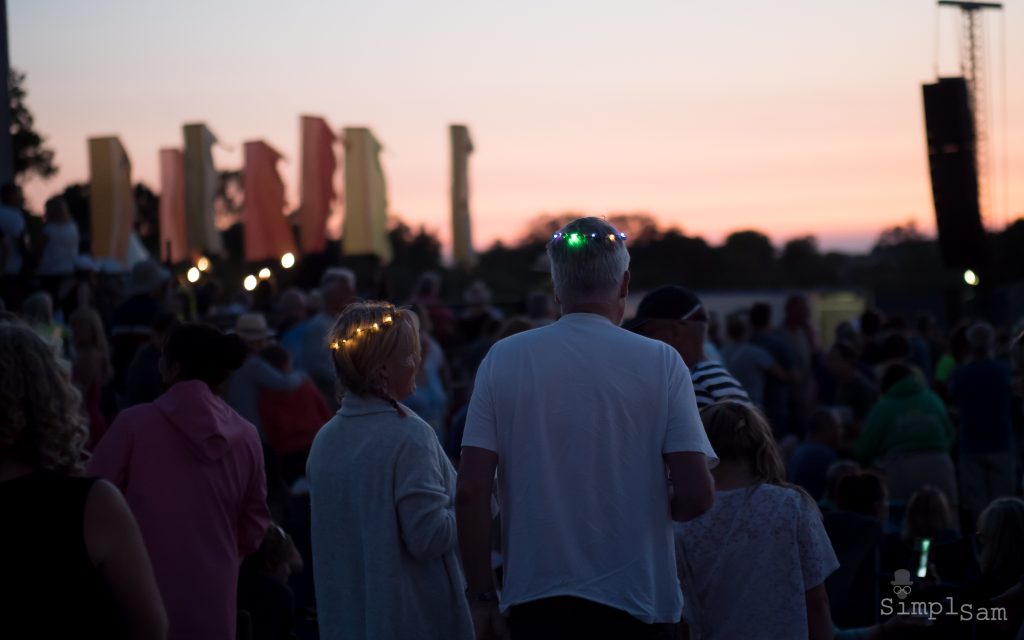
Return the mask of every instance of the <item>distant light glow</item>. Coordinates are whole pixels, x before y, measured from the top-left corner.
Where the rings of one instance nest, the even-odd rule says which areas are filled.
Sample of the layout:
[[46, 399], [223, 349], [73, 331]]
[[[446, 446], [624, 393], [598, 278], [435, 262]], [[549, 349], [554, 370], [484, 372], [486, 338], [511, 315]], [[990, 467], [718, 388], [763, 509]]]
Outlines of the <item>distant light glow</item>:
[[295, 257], [290, 251], [282, 256], [280, 261], [283, 268], [288, 269], [292, 268], [295, 263]]
[[191, 267], [187, 272], [187, 278], [188, 282], [193, 283], [197, 282], [200, 278], [200, 269], [196, 267]]
[[248, 291], [253, 291], [256, 287], [258, 283], [257, 279], [254, 275], [250, 275], [246, 276], [243, 282], [244, 289]]
[[970, 286], [976, 286], [979, 284], [980, 280], [977, 274], [971, 269], [967, 269], [963, 274], [963, 278], [965, 283]]
[[261, 280], [269, 280], [272, 274], [270, 268], [262, 268], [258, 273], [258, 278]]
[[578, 233], [571, 233], [568, 237], [566, 242], [569, 247], [573, 248], [577, 248], [583, 245], [585, 241], [584, 237]]
[[196, 261], [196, 268], [201, 272], [206, 272], [210, 267], [210, 263], [208, 257], [202, 256]]

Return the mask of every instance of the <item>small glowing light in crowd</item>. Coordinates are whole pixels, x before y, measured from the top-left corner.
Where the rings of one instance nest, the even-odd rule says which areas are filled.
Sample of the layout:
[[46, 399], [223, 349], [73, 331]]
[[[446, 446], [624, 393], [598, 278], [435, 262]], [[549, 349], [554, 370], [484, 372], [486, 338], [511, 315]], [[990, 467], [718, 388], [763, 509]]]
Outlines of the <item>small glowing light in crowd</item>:
[[333, 350], [338, 350], [340, 347], [340, 343], [336, 341], [335, 341], [330, 344], [330, 348]]
[[271, 272], [269, 268], [262, 268], [258, 273], [258, 278], [261, 280], [267, 280], [272, 276]]
[[979, 284], [980, 280], [977, 274], [972, 270], [969, 269], [964, 272], [963, 276], [964, 282], [970, 286], [976, 286]]
[[571, 233], [568, 237], [567, 244], [571, 247], [577, 247], [581, 246], [584, 242], [584, 238], [581, 234], [577, 233]]
[[196, 267], [191, 267], [187, 272], [187, 280], [191, 283], [197, 282], [200, 278], [200, 270]]
[[288, 269], [292, 268], [295, 263], [295, 256], [290, 252], [284, 254], [281, 258], [281, 264], [283, 268]]
[[195, 268], [200, 272], [206, 272], [210, 268], [210, 264], [209, 259], [203, 256], [197, 260]]
[[253, 291], [256, 287], [258, 283], [256, 277], [250, 274], [251, 275], [246, 276], [243, 282], [244, 289], [248, 291]]
[[616, 235], [613, 233], [609, 233], [608, 235], [608, 239], [613, 242], [616, 240]]
[[387, 315], [383, 317], [382, 322], [386, 325], [392, 323], [392, 317], [389, 315]]

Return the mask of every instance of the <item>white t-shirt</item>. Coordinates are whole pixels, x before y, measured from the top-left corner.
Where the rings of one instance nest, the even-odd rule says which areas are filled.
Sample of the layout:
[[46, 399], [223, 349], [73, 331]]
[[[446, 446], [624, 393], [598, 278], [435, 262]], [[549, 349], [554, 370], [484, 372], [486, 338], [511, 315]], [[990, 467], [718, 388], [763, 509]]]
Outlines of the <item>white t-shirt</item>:
[[78, 256], [79, 242], [79, 232], [77, 226], [73, 221], [61, 224], [47, 223], [43, 229], [46, 242], [36, 274], [43, 276], [60, 276], [73, 274], [75, 270], [75, 261]]
[[480, 365], [470, 405], [462, 444], [497, 452], [504, 566], [501, 610], [518, 604], [553, 596], [576, 596], [625, 611], [644, 622], [673, 623], [679, 621], [682, 599], [677, 576], [663, 453], [697, 451], [709, 456], [709, 465], [717, 461], [700, 421], [688, 372], [677, 352], [667, 345], [621, 329], [600, 315], [570, 313], [551, 325], [514, 335], [495, 344]]
[[839, 565], [823, 525], [819, 510], [809, 499], [794, 489], [764, 484], [756, 487], [717, 492], [712, 509], [696, 519], [675, 525], [680, 571], [687, 601], [683, 616], [703, 640], [743, 638], [771, 640], [808, 637], [805, 592], [823, 583]]
[[2, 236], [3, 248], [7, 256], [5, 264], [1, 265], [3, 273], [15, 275], [21, 272], [23, 259], [19, 242], [19, 238], [25, 233], [25, 223], [23, 213], [14, 208], [0, 205], [0, 232]]

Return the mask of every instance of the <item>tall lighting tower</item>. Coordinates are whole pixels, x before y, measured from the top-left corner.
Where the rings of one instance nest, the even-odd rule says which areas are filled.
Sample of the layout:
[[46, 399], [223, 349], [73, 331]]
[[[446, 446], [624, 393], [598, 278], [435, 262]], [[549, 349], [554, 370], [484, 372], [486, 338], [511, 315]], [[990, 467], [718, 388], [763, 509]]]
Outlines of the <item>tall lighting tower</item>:
[[974, 141], [974, 152], [979, 188], [979, 199], [983, 214], [990, 213], [989, 209], [988, 160], [987, 86], [986, 81], [986, 43], [984, 26], [980, 13], [986, 9], [1002, 9], [1003, 4], [992, 2], [969, 2], [953, 0], [938, 0], [939, 6], [948, 6], [960, 8], [962, 20], [960, 51], [962, 73], [968, 84], [969, 94], [969, 104], [973, 121]]

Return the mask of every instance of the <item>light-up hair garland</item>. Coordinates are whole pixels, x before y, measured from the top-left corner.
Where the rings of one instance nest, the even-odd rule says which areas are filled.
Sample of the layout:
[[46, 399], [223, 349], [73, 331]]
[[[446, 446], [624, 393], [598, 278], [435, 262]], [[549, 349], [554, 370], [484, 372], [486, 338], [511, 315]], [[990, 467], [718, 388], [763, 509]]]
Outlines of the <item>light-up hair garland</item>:
[[401, 316], [401, 310], [396, 310], [389, 314], [384, 315], [380, 322], [375, 322], [364, 327], [358, 327], [346, 338], [333, 341], [329, 344], [332, 350], [336, 351], [367, 334], [374, 334], [390, 328], [394, 325], [394, 318]]
[[626, 240], [626, 234], [621, 232], [604, 234], [595, 232], [588, 233], [580, 232], [555, 232], [552, 237], [552, 242], [564, 241], [567, 247], [574, 249], [584, 247], [589, 241], [607, 241], [613, 243]]

